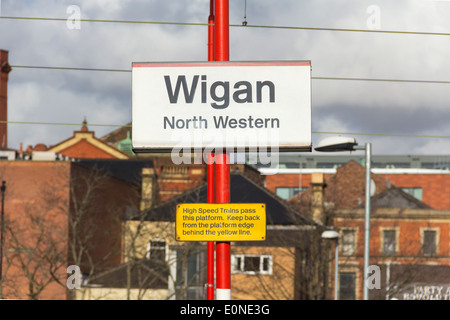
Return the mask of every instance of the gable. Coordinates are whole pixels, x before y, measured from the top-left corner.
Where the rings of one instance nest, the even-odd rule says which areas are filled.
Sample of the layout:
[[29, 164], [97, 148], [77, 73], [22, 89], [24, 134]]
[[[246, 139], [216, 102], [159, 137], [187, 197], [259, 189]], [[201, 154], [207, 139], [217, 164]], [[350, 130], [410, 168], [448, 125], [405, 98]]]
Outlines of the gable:
[[428, 205], [410, 195], [399, 188], [394, 186], [392, 186], [381, 193], [371, 199], [371, 207], [378, 208], [390, 208], [427, 209], [431, 208]]
[[111, 154], [105, 151], [94, 146], [85, 140], [81, 140], [63, 150], [59, 152], [59, 153], [72, 158], [105, 158], [109, 159], [114, 158]]
[[[323, 185], [323, 200], [327, 207], [338, 209], [350, 209], [359, 207], [365, 200], [365, 169], [363, 166], [352, 160], [336, 170], [336, 173], [326, 178]], [[295, 204], [306, 210], [311, 207], [312, 199], [312, 189], [310, 186], [308, 189], [290, 199], [290, 203]], [[375, 195], [379, 194], [385, 191], [388, 185], [386, 179], [378, 175], [371, 172], [371, 182], [372, 180], [371, 188], [376, 187], [370, 191]], [[300, 201], [296, 200], [300, 197]]]
[[52, 147], [47, 151], [55, 152], [73, 158], [96, 158], [119, 159], [125, 159], [130, 158], [126, 154], [114, 148], [94, 137], [94, 132], [85, 132], [77, 131], [72, 138], [70, 138]]

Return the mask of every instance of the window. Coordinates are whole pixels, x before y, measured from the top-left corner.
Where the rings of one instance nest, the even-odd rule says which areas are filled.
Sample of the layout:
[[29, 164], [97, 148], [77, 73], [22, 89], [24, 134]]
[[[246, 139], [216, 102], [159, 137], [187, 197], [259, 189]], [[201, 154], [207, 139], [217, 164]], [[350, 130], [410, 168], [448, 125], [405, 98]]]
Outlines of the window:
[[449, 163], [444, 161], [445, 162], [440, 163], [422, 162], [421, 167], [421, 168], [434, 169], [443, 169], [448, 170], [450, 166]]
[[396, 234], [395, 230], [384, 230], [383, 233], [383, 254], [387, 256], [394, 256], [396, 251]]
[[346, 163], [329, 162], [318, 162], [317, 164], [317, 168], [321, 168], [323, 169], [330, 168], [334, 168], [332, 169], [338, 168], [345, 164]]
[[232, 272], [235, 273], [260, 274], [272, 274], [272, 256], [266, 255], [232, 255]]
[[422, 188], [418, 187], [416, 188], [402, 188], [403, 191], [413, 196], [417, 199], [421, 201], [422, 201]]
[[176, 250], [176, 271], [175, 296], [177, 300], [187, 299], [188, 300], [202, 300], [205, 296], [206, 270], [206, 252], [203, 250], [190, 250], [187, 253], [185, 249]]
[[423, 254], [427, 256], [435, 256], [436, 254], [436, 231], [432, 230], [424, 230], [423, 235], [423, 244], [422, 246], [423, 250]]
[[291, 187], [277, 187], [275, 191], [276, 191], [276, 195], [283, 199], [288, 199], [292, 197], [302, 191], [306, 189], [307, 188]]
[[343, 255], [350, 255], [354, 254], [355, 250], [355, 230], [349, 229], [346, 229], [342, 230], [342, 240], [341, 251]]
[[339, 299], [342, 300], [355, 300], [355, 290], [356, 284], [355, 286], [356, 277], [355, 273], [340, 273], [339, 276]]
[[148, 247], [147, 258], [152, 259], [150, 260], [166, 261], [166, 244], [165, 240], [159, 239], [154, 239], [149, 242]]

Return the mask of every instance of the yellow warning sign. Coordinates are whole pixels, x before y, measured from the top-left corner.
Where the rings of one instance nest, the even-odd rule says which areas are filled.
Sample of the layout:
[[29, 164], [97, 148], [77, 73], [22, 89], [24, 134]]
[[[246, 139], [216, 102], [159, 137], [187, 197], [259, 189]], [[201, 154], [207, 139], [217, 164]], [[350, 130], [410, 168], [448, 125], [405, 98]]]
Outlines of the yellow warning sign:
[[265, 204], [259, 203], [248, 204], [234, 203], [190, 203], [188, 204], [178, 204], [176, 212], [176, 240], [181, 241], [260, 241], [265, 240], [266, 234], [266, 215]]

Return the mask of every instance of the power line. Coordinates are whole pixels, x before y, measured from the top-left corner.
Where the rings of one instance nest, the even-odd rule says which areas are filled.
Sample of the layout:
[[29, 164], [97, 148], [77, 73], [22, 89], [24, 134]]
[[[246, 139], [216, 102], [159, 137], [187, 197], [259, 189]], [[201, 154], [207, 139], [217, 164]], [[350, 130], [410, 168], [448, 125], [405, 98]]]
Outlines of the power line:
[[[200, 23], [178, 22], [167, 22], [149, 21], [127, 20], [119, 20], [97, 19], [80, 19], [77, 21], [83, 22], [106, 23], [112, 23], [135, 24], [142, 24], [165, 25], [174, 25], [197, 26], [207, 26], [210, 24], [204, 23]], [[62, 18], [58, 18], [36, 17], [18, 17], [10, 16], [8, 17], [4, 16], [0, 16], [0, 19], [24, 20], [47, 21], [68, 21], [68, 20], [72, 21], [74, 19]]]
[[[406, 134], [402, 134], [380, 133], [372, 133], [350, 132], [338, 132], [312, 131], [311, 134], [318, 134], [341, 135], [362, 135], [373, 136], [396, 137], [424, 138], [429, 138], [450, 139], [450, 136], [442, 135], [428, 135]], [[41, 122], [19, 121], [0, 121], [0, 124], [12, 124], [35, 125], [50, 125], [73, 126], [80, 126], [80, 123], [75, 123], [53, 122]], [[114, 127], [131, 128], [132, 124], [121, 125], [115, 124], [92, 124], [88, 123], [87, 125], [92, 127], [96, 126], [105, 127]]]
[[450, 33], [438, 32], [433, 32], [411, 31], [386, 30], [368, 29], [361, 29], [339, 28], [312, 27], [283, 26], [276, 26], [254, 25], [248, 25], [244, 26], [240, 25], [231, 25], [229, 26], [238, 27], [260, 28], [279, 29], [304, 30], [315, 31], [322, 31], [345, 32], [349, 32], [372, 33], [376, 33], [397, 34], [420, 35], [446, 36], [450, 36]]
[[82, 71], [92, 71], [113, 72], [131, 72], [131, 70], [127, 69], [114, 69], [96, 68], [92, 68], [72, 67], [59, 67], [39, 66], [19, 65], [11, 65], [12, 68], [20, 68], [39, 69], [60, 70]]
[[[450, 36], [450, 33], [444, 32], [433, 32], [411, 31], [364, 29], [340, 28], [312, 27], [288, 26], [258, 25], [229, 24], [230, 27], [257, 28], [274, 29], [297, 30], [320, 31], [345, 32], [374, 33], [394, 34], [415, 35], [442, 36]], [[90, 19], [79, 19], [80, 22], [105, 23], [139, 24], [164, 25], [202, 26], [208, 26], [208, 23], [173, 22], [151, 21], [127, 20]], [[0, 16], [0, 19], [21, 20], [48, 21], [67, 21], [70, 19], [64, 18], [31, 17]]]
[[[42, 122], [22, 121], [0, 121], [0, 124], [15, 124], [36, 125], [53, 125], [74, 126], [79, 126], [83, 124], [79, 123], [72, 123], [52, 122]], [[131, 127], [131, 125], [130, 124], [126, 125], [110, 124], [94, 124], [88, 123], [87, 126], [93, 126], [114, 127], [122, 127], [126, 128], [127, 127]]]
[[357, 78], [335, 77], [312, 77], [312, 79], [317, 80], [334, 80], [355, 81], [365, 81], [386, 82], [394, 82], [415, 83], [427, 83], [446, 84], [450, 84], [450, 81], [432, 80], [421, 80], [399, 79], [392, 79], [370, 78]]
[[[317, 80], [331, 80], [354, 81], [362, 81], [385, 82], [393, 82], [416, 83], [425, 83], [446, 84], [450, 84], [450, 81], [440, 80], [424, 80], [402, 79], [394, 79], [378, 78], [374, 78], [336, 77], [314, 77], [314, 76], [310, 79]], [[11, 68], [18, 68], [41, 69], [57, 70], [80, 71], [90, 71], [113, 72], [132, 72], [128, 69], [116, 69], [94, 68], [68, 67], [58, 67], [36, 66], [16, 65], [12, 65]]]
[[406, 134], [401, 134], [379, 133], [368, 133], [346, 132], [322, 132], [314, 131], [311, 133], [316, 134], [320, 134], [341, 135], [361, 135], [372, 136], [393, 137], [397, 137], [418, 138], [430, 138], [445, 139], [449, 139], [450, 137], [450, 136], [440, 135], [428, 135]]

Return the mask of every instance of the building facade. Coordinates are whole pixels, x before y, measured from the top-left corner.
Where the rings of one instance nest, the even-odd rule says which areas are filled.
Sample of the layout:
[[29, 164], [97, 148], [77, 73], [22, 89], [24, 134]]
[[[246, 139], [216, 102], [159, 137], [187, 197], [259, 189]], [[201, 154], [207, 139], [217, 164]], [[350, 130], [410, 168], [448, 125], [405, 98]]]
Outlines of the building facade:
[[71, 161], [1, 161], [0, 166], [0, 179], [5, 182], [3, 237], [1, 292], [3, 298], [16, 299], [66, 299], [72, 297], [66, 286], [67, 268], [71, 265], [77, 265], [85, 276], [122, 263], [122, 219], [129, 207], [136, 204], [138, 192], [137, 186], [102, 172]]
[[[437, 210], [391, 183], [382, 176], [371, 172], [371, 188], [373, 192], [371, 199], [370, 220], [369, 262], [372, 274], [369, 293], [369, 299], [409, 299], [415, 291], [415, 287], [446, 286], [450, 277], [450, 249], [449, 245], [450, 225], [450, 210]], [[364, 205], [365, 183], [365, 168], [353, 161], [336, 169], [336, 173], [326, 176], [321, 173], [312, 174], [312, 186], [298, 195], [291, 198], [290, 202], [304, 210], [309, 210], [313, 216], [317, 210], [323, 214], [316, 214], [316, 219], [322, 219], [323, 223], [339, 233], [338, 249], [339, 257], [338, 267], [339, 271], [338, 279], [329, 278], [333, 286], [338, 286], [338, 299], [363, 299], [363, 273], [365, 212]], [[439, 298], [443, 300], [447, 297], [443, 294]], [[424, 270], [430, 273], [425, 276]]]
[[[372, 172], [384, 179], [389, 183], [398, 187], [437, 210], [450, 210], [450, 172], [448, 164], [450, 157], [440, 156], [373, 156]], [[303, 157], [304, 167], [289, 157], [276, 168], [258, 168], [265, 175], [266, 187], [284, 199], [288, 199], [309, 187], [311, 182], [311, 174], [316, 173], [322, 173], [325, 178], [335, 174], [337, 169], [351, 161], [364, 166], [364, 156], [317, 156]], [[281, 156], [280, 160], [285, 159]]]

